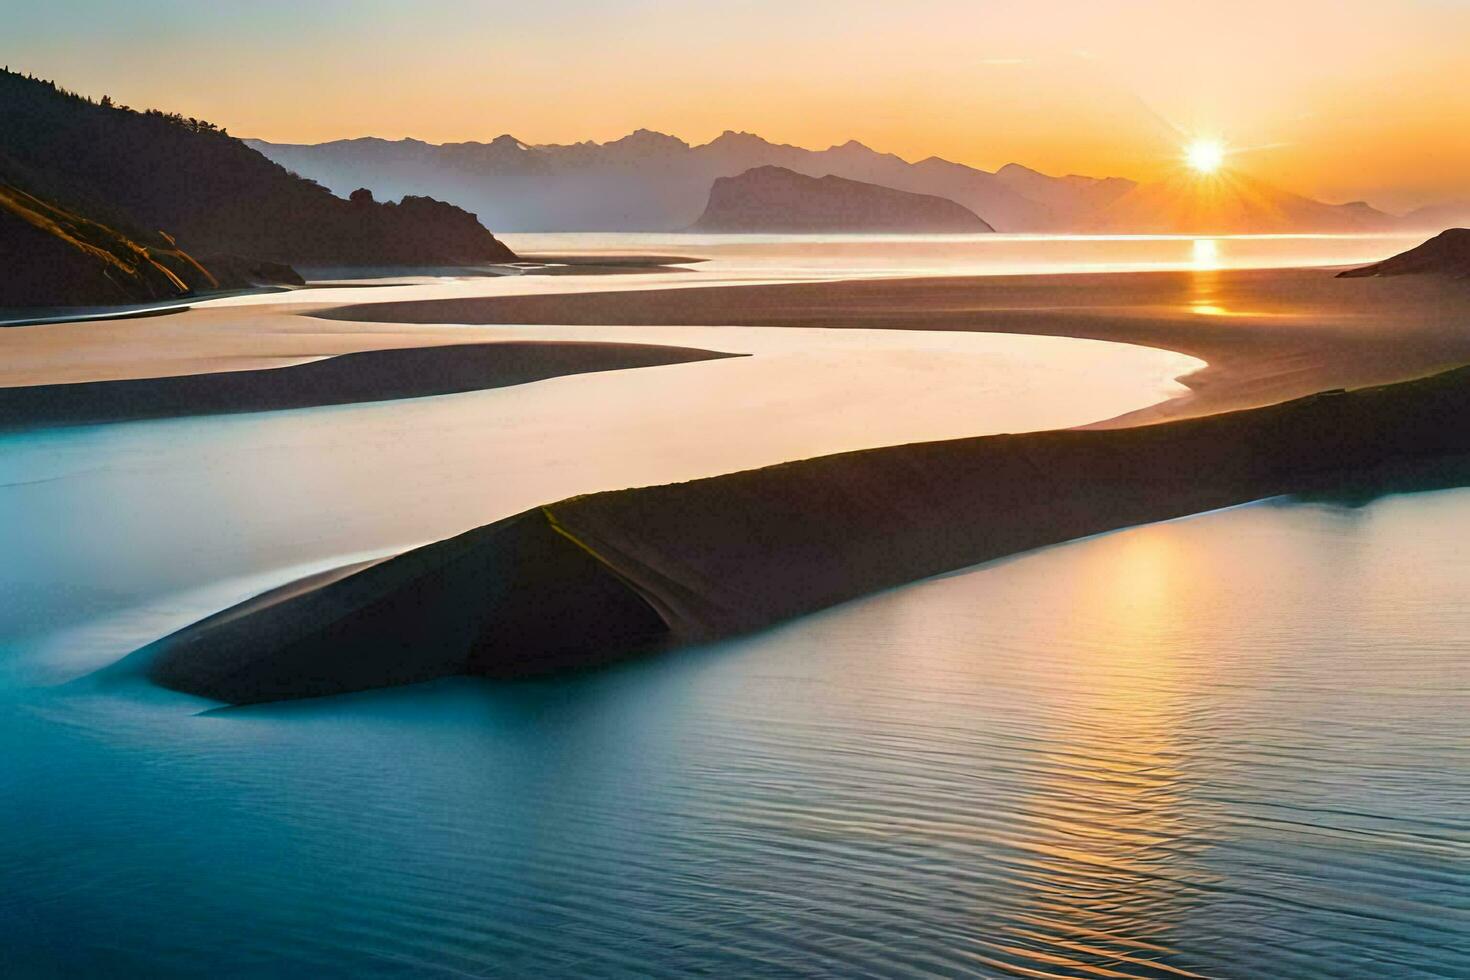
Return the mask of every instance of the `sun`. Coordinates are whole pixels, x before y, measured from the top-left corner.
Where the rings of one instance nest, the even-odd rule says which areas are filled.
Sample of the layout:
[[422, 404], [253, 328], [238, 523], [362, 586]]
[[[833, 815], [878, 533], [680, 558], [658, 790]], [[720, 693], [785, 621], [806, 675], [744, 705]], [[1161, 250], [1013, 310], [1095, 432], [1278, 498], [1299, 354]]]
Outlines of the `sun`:
[[1222, 143], [1217, 140], [1205, 139], [1197, 139], [1185, 149], [1185, 160], [1190, 168], [1202, 174], [1210, 174], [1218, 171], [1224, 161], [1225, 149]]

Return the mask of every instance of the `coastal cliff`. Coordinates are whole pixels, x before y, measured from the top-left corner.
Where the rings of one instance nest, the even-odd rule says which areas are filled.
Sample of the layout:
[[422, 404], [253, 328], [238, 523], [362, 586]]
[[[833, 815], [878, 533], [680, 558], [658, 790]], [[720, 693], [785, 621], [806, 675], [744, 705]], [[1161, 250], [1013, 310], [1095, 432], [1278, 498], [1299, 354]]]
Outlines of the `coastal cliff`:
[[932, 195], [918, 194], [834, 176], [810, 177], [782, 167], [766, 166], [749, 169], [738, 176], [719, 178], [712, 184], [706, 209], [690, 230], [700, 232], [739, 233], [988, 233], [995, 230], [977, 215], [953, 201]]
[[596, 493], [553, 503], [331, 579], [298, 584], [212, 617], [143, 649], [130, 659], [163, 686], [234, 704], [317, 696], [459, 674], [512, 678], [601, 664], [654, 649], [745, 633], [872, 592], [1004, 556], [1105, 531], [1283, 494], [1330, 491], [1371, 477], [1432, 470], [1450, 483], [1466, 478], [1470, 447], [1470, 367], [1428, 378], [1349, 392], [1328, 392], [1268, 407], [1129, 429], [1053, 431], [914, 444], [828, 456], [674, 485]]

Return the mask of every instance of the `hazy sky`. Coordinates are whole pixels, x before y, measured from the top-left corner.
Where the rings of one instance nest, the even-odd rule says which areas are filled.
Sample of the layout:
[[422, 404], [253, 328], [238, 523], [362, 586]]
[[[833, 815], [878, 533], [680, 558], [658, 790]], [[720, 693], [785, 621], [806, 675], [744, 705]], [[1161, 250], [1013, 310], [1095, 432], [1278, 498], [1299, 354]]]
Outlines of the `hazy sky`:
[[854, 138], [913, 160], [933, 154], [991, 169], [1014, 159], [1042, 170], [1145, 177], [1171, 162], [1180, 141], [1193, 133], [1221, 138], [1237, 150], [1230, 162], [1290, 188], [1336, 200], [1363, 198], [1394, 209], [1470, 193], [1470, 0], [1073, 0], [1009, 2], [978, 0], [684, 0], [416, 0], [263, 0], [218, 4], [205, 0], [20, 0], [5, 16], [0, 59], [82, 91], [210, 119], [238, 134], [296, 143], [365, 135], [447, 141], [486, 139], [508, 132], [528, 142], [607, 140], [644, 126], [702, 143], [727, 128], [753, 131], [773, 140], [820, 147]]

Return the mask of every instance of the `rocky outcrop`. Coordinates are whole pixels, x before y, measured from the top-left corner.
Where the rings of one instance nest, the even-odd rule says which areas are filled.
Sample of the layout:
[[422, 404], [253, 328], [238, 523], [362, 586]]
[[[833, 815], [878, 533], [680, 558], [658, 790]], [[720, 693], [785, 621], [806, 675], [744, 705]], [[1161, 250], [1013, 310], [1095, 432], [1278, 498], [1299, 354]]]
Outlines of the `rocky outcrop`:
[[762, 166], [733, 177], [719, 178], [712, 184], [706, 209], [691, 231], [725, 233], [981, 233], [995, 230], [977, 215], [953, 201], [941, 197], [913, 193], [830, 175], [816, 178], [777, 166]]
[[1444, 231], [1423, 244], [1375, 264], [1338, 273], [1338, 278], [1412, 275], [1427, 274], [1458, 278], [1470, 278], [1470, 228], [1453, 228]]
[[265, 286], [301, 286], [305, 284], [303, 277], [290, 265], [236, 255], [211, 255], [200, 257], [199, 264], [207, 270], [214, 280], [216, 288], [225, 290], [244, 289]]
[[1470, 372], [1469, 367], [1425, 379], [1349, 392], [1330, 392], [1264, 408], [1128, 429], [1053, 431], [914, 444], [829, 456], [673, 485], [599, 493], [560, 501], [331, 579], [301, 584], [217, 615], [140, 651], [134, 661], [164, 686], [232, 703], [324, 695], [457, 674], [518, 677], [602, 664], [650, 649], [744, 633], [881, 589], [1049, 544], [1286, 493], [1317, 492], [1428, 471], [1444, 486], [1470, 480]]

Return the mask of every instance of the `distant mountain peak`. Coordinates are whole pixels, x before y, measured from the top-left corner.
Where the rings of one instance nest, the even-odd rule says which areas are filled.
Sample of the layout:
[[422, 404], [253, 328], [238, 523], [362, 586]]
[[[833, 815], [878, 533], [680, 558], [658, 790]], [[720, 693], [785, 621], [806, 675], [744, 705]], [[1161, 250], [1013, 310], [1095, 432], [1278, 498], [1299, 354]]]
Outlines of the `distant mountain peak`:
[[773, 144], [756, 134], [746, 131], [738, 131], [726, 129], [708, 145], [718, 145], [734, 143], [769, 146]]
[[603, 147], [619, 147], [643, 149], [655, 149], [688, 150], [690, 145], [678, 137], [646, 128], [638, 128], [628, 135], [604, 144]]
[[[406, 146], [425, 147], [431, 145], [423, 141], [409, 137], [404, 137], [396, 140], [373, 136], [367, 136], [331, 141], [340, 145], [360, 145]], [[269, 142], [267, 141], [247, 141], [251, 142]]]
[[1022, 175], [1044, 177], [1046, 175], [1036, 169], [1025, 166], [1015, 162], [1009, 162], [996, 171], [997, 175]]

